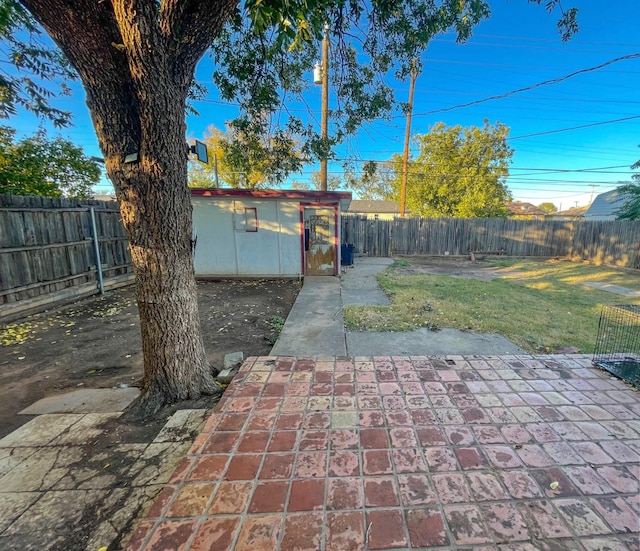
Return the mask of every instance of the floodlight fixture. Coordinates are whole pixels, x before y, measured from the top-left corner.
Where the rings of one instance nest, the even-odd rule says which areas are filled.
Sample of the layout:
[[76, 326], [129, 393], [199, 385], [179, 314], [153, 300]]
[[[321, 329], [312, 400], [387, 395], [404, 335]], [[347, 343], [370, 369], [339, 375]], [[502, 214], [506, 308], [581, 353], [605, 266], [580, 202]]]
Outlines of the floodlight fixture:
[[197, 160], [205, 164], [208, 164], [208, 149], [205, 143], [195, 139], [195, 145], [189, 147], [189, 151], [196, 155]]

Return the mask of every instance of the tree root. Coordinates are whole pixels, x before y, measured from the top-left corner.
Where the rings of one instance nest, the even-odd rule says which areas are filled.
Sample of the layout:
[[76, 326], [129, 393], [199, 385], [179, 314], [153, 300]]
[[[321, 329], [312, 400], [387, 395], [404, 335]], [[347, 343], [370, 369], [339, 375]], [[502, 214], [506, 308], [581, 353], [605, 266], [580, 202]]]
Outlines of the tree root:
[[194, 406], [194, 402], [198, 402], [199, 407], [202, 407], [204, 401], [207, 405], [213, 406], [224, 393], [224, 389], [213, 379], [208, 377], [203, 379], [197, 384], [190, 385], [189, 391], [186, 396], [174, 396], [169, 394], [160, 385], [153, 385], [147, 389], [143, 389], [140, 394], [124, 411], [122, 418], [132, 421], [142, 421], [153, 418], [164, 408], [178, 405], [185, 406], [174, 409], [188, 409]]

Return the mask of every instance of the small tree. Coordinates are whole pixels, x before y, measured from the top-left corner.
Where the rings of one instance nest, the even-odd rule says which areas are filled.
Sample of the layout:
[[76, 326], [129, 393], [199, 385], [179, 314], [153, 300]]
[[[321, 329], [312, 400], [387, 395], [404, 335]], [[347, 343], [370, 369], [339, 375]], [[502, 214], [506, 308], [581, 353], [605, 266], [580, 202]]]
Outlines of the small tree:
[[553, 203], [549, 202], [544, 202], [540, 204], [539, 203], [538, 208], [545, 212], [545, 213], [550, 214], [556, 213], [558, 210], [556, 206]]
[[302, 168], [303, 159], [294, 139], [284, 132], [280, 131], [265, 135], [259, 135], [252, 132], [241, 132], [231, 125], [225, 133], [211, 125], [203, 139], [209, 148], [209, 162], [204, 166], [200, 163], [192, 163], [189, 174], [189, 187], [215, 187], [216, 183], [215, 171], [217, 170], [218, 182], [226, 184], [233, 188], [255, 189], [274, 186], [280, 183], [291, 173]]
[[[429, 133], [415, 137], [419, 150], [418, 157], [409, 164], [406, 198], [407, 209], [414, 215], [433, 217], [448, 217], [465, 218], [506, 216], [507, 212], [504, 203], [511, 198], [505, 182], [513, 151], [507, 144], [508, 128], [500, 123], [491, 126], [486, 120], [484, 127], [449, 127], [439, 122], [431, 128]], [[392, 159], [396, 177], [393, 184], [395, 199], [399, 198], [402, 179], [402, 158], [398, 154]]]
[[37, 195], [51, 197], [61, 196], [87, 198], [92, 196], [92, 187], [99, 182], [100, 169], [96, 163], [85, 155], [82, 149], [71, 142], [60, 137], [50, 140], [44, 131], [39, 131], [34, 135], [15, 142], [15, 130], [7, 127], [0, 127], [0, 193], [19, 195]]
[[396, 200], [396, 193], [394, 190], [394, 182], [397, 176], [393, 162], [380, 162], [368, 161], [363, 164], [360, 173], [348, 172], [345, 174], [347, 187], [357, 193], [358, 197], [363, 200]]
[[[640, 173], [636, 173], [632, 177], [634, 181], [623, 185], [616, 188], [619, 194], [627, 196], [624, 204], [616, 212], [617, 219], [622, 220], [640, 220]], [[630, 167], [635, 170], [640, 169], [640, 160]]]

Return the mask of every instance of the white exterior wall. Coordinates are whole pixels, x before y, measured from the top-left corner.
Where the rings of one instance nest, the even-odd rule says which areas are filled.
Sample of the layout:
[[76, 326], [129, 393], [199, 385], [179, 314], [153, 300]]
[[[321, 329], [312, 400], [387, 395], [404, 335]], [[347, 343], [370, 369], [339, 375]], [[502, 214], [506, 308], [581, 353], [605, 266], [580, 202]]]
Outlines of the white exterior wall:
[[[195, 276], [273, 276], [296, 277], [301, 275], [302, 265], [300, 218], [300, 201], [292, 199], [252, 198], [236, 197], [212, 197], [192, 196], [194, 230], [197, 232], [197, 244], [195, 254]], [[243, 230], [244, 208], [256, 208], [258, 231], [254, 232]]]

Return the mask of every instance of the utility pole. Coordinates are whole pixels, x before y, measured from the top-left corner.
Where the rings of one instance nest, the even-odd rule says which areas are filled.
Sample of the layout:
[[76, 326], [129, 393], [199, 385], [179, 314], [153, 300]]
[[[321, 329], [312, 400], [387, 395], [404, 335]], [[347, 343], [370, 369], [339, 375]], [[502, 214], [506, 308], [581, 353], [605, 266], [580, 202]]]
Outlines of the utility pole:
[[218, 164], [217, 153], [215, 147], [213, 152], [214, 156], [214, 169], [215, 183], [215, 187], [218, 188], [220, 187], [219, 183]]
[[405, 217], [406, 203], [406, 192], [408, 176], [408, 165], [409, 149], [411, 122], [412, 117], [413, 101], [415, 82], [417, 75], [415, 58], [412, 63], [412, 67], [410, 77], [410, 84], [407, 116], [405, 134], [403, 157], [403, 171], [400, 204], [400, 213], [401, 217]]
[[[328, 23], [325, 23], [323, 40], [322, 45], [322, 103], [321, 126], [321, 135], [324, 147], [326, 148], [328, 137], [328, 106], [329, 84], [329, 35], [328, 37], [329, 28]], [[325, 149], [322, 156], [320, 170], [321, 175], [320, 186], [321, 191], [327, 191], [327, 154]]]

